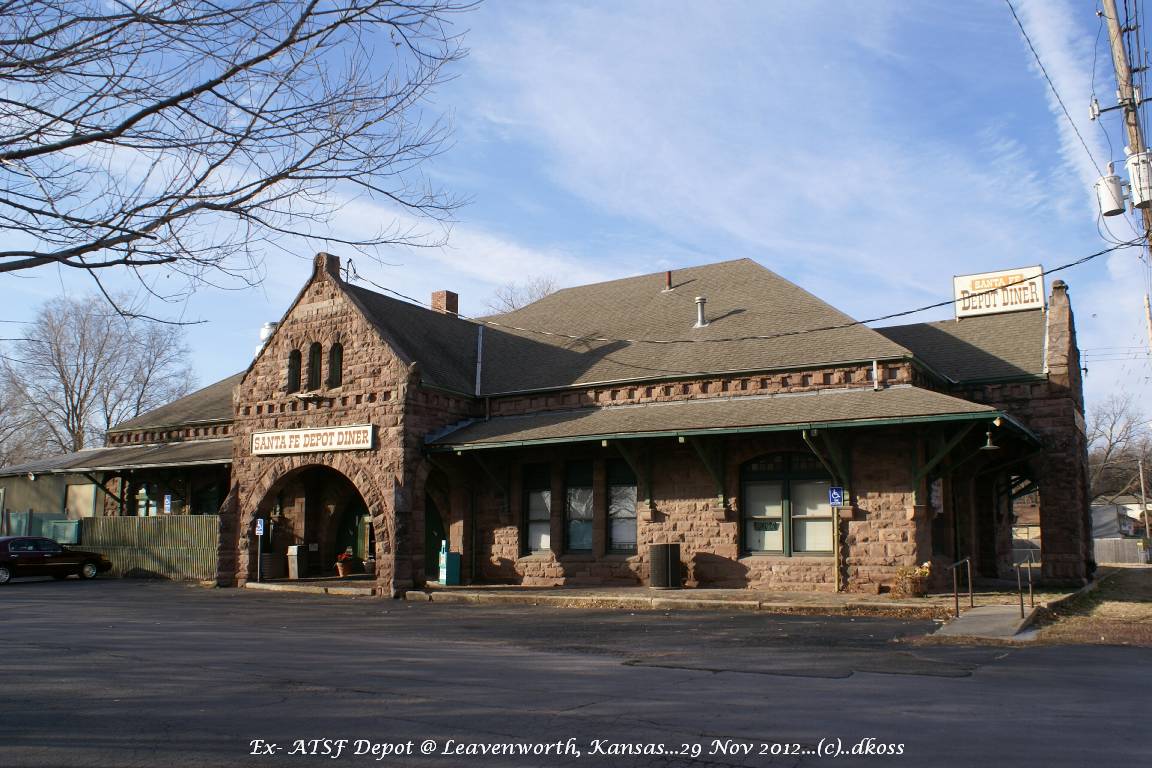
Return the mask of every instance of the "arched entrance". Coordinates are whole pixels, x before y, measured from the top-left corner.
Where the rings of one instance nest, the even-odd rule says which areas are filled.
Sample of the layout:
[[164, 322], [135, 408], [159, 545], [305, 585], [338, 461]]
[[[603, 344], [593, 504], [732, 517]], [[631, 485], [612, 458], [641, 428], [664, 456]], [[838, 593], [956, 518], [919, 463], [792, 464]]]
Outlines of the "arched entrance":
[[350, 549], [360, 561], [370, 560], [375, 553], [375, 537], [368, 508], [362, 495], [345, 475], [328, 466], [312, 465], [293, 470], [277, 481], [264, 496], [257, 509], [257, 516], [267, 520], [262, 548], [274, 561], [268, 575], [274, 578], [278, 575], [274, 570], [275, 562], [283, 562], [290, 546], [302, 546], [306, 554], [303, 576], [312, 577], [335, 574], [337, 555]]

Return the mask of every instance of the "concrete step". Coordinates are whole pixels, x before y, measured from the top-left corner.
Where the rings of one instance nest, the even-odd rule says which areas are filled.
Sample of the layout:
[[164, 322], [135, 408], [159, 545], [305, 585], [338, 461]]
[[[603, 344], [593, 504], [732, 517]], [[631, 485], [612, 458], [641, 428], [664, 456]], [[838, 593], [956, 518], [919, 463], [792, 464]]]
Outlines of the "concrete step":
[[1017, 642], [1027, 642], [1032, 638], [1020, 635], [1033, 621], [1037, 612], [1036, 608], [1026, 608], [1022, 619], [1018, 605], [999, 605], [962, 609], [961, 615], [949, 621], [933, 634], [938, 637], [984, 639]]
[[372, 596], [376, 593], [374, 587], [368, 586], [327, 585], [315, 583], [248, 582], [243, 586], [247, 589], [281, 592], [336, 595], [343, 596]]

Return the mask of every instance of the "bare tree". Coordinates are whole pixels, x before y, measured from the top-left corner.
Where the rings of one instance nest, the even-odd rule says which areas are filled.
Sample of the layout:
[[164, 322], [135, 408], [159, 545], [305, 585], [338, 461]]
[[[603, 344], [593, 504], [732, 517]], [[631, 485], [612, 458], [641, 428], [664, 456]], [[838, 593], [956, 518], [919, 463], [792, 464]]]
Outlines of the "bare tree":
[[20, 340], [15, 341], [0, 362], [1, 388], [9, 393], [12, 410], [24, 424], [23, 431], [34, 430], [45, 436], [39, 453], [70, 452], [101, 443], [102, 434], [115, 425], [187, 394], [194, 384], [182, 327], [126, 318], [109, 309], [100, 298], [94, 296], [83, 299], [56, 298], [43, 306]]
[[[141, 269], [168, 269], [184, 277], [166, 295], [177, 296], [208, 280], [258, 280], [261, 247], [281, 236], [296, 235], [368, 249], [387, 243], [427, 243], [409, 222], [422, 216], [445, 217], [457, 203], [429, 185], [419, 172], [421, 162], [441, 151], [446, 134], [442, 120], [429, 112], [426, 97], [464, 52], [450, 28], [451, 15], [474, 6], [473, 0], [170, 0], [9, 0], [0, 3], [0, 225], [7, 241], [0, 251], [0, 273], [53, 265], [85, 270], [95, 277], [114, 267], [132, 270], [155, 289]], [[324, 226], [341, 203], [362, 195], [391, 206], [406, 225], [388, 224], [355, 239], [340, 239]]]
[[37, 422], [29, 409], [23, 407], [23, 398], [5, 383], [4, 377], [0, 377], [0, 466], [8, 466], [25, 462], [43, 454], [44, 450], [42, 431], [36, 428]]
[[1130, 396], [1112, 395], [1092, 411], [1088, 430], [1090, 487], [1093, 497], [1104, 496], [1114, 497], [1139, 491], [1138, 459], [1149, 457], [1150, 439], [1147, 417], [1142, 413]]
[[511, 282], [497, 288], [487, 307], [492, 311], [500, 314], [514, 311], [541, 299], [557, 290], [558, 286], [555, 279], [547, 276], [529, 276], [523, 283]]

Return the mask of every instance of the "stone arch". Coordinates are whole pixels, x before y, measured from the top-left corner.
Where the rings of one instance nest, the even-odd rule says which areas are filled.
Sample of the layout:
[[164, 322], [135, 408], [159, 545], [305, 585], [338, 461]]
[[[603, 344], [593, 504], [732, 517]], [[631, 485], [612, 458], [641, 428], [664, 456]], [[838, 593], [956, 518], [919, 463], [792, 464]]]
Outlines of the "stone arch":
[[395, 576], [396, 526], [394, 505], [386, 492], [373, 478], [359, 460], [347, 454], [289, 455], [275, 458], [264, 467], [255, 483], [239, 493], [240, 500], [237, 506], [238, 528], [238, 553], [237, 574], [243, 579], [252, 573], [254, 552], [249, 545], [256, 517], [270, 502], [272, 493], [291, 478], [310, 468], [321, 468], [333, 471], [348, 481], [359, 494], [371, 519], [374, 538], [378, 589], [384, 594], [391, 595]]

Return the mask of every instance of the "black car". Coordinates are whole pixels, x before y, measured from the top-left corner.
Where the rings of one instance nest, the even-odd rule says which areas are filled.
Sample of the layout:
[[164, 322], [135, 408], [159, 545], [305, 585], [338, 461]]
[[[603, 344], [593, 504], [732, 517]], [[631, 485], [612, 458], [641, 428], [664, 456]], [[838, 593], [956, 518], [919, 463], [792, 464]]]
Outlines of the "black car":
[[75, 573], [82, 579], [90, 579], [111, 569], [111, 562], [102, 554], [74, 549], [48, 538], [24, 536], [0, 536], [0, 584], [5, 584], [15, 577], [34, 576], [51, 576], [57, 579], [63, 579]]

